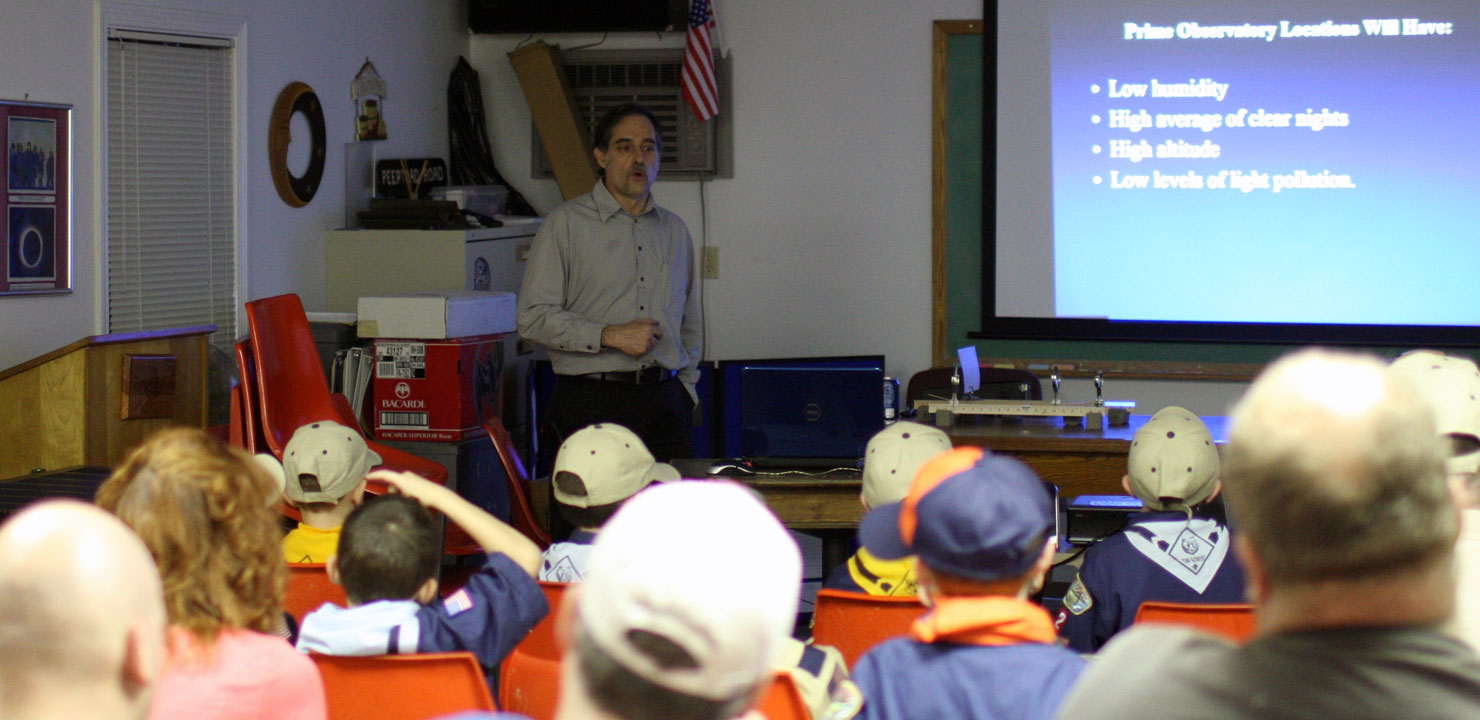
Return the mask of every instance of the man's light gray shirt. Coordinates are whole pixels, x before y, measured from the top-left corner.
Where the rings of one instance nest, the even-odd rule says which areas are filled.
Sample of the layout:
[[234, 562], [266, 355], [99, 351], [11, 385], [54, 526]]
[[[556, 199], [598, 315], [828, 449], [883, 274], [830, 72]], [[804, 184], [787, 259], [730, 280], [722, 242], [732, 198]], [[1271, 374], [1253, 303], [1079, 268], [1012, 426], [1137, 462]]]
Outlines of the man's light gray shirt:
[[[701, 312], [695, 280], [692, 241], [685, 223], [675, 214], [658, 206], [650, 196], [647, 210], [635, 217], [623, 210], [601, 181], [592, 192], [572, 199], [555, 208], [541, 225], [531, 248], [520, 293], [517, 323], [519, 335], [547, 347], [555, 373], [565, 375], [627, 371], [654, 365], [676, 370], [692, 396], [701, 354]], [[601, 331], [605, 325], [620, 325], [641, 317], [657, 320], [664, 336], [652, 350], [637, 358], [601, 345]]]

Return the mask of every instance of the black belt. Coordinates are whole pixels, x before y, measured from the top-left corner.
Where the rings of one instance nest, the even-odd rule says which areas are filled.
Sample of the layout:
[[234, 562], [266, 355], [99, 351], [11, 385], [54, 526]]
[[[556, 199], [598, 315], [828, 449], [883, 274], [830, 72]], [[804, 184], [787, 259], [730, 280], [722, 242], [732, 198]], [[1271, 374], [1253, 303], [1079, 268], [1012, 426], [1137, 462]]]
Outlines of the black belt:
[[659, 383], [667, 380], [678, 374], [674, 371], [660, 366], [649, 366], [633, 371], [588, 373], [578, 376], [587, 379], [609, 382], [642, 385]]

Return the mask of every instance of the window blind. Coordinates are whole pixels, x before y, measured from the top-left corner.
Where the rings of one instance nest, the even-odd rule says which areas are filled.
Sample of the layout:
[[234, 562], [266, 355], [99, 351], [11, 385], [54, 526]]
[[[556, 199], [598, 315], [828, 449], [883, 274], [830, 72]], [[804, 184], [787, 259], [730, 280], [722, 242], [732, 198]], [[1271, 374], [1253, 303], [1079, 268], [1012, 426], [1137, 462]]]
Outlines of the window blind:
[[215, 323], [219, 328], [212, 341], [225, 348], [236, 336], [237, 268], [232, 47], [218, 39], [115, 33], [107, 41], [107, 295], [109, 332], [129, 332]]

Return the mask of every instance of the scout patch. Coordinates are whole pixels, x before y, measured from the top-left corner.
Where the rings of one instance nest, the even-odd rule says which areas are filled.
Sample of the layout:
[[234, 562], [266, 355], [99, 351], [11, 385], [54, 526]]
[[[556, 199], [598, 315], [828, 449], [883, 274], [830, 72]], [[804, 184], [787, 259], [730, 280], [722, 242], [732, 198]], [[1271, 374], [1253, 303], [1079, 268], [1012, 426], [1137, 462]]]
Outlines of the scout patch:
[[1075, 615], [1081, 615], [1088, 610], [1093, 607], [1093, 598], [1077, 575], [1064, 598], [1064, 607]]

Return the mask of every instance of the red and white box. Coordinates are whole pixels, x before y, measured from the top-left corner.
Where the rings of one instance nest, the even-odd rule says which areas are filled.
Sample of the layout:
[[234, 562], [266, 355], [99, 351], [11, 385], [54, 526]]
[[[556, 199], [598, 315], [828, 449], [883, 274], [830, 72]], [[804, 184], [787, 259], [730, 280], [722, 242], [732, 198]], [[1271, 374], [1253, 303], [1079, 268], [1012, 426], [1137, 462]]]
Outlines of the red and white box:
[[456, 442], [483, 434], [482, 424], [498, 416], [502, 403], [503, 347], [505, 335], [484, 335], [440, 340], [384, 338], [374, 340], [375, 368], [372, 390], [373, 432], [381, 440], [433, 441]]

